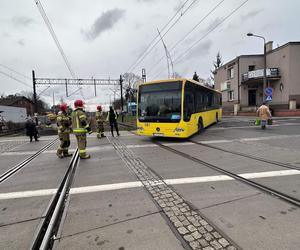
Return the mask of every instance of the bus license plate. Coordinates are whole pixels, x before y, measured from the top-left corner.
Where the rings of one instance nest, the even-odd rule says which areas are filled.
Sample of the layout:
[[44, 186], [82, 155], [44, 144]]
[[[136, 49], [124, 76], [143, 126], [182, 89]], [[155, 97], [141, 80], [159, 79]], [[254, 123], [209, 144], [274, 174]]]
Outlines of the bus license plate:
[[163, 137], [165, 135], [162, 133], [153, 133], [153, 136], [158, 136]]

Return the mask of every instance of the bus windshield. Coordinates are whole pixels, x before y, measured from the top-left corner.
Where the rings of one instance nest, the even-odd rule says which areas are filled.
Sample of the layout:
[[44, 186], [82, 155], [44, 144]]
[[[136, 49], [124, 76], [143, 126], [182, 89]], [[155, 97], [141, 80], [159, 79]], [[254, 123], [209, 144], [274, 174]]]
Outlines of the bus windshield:
[[181, 105], [182, 85], [182, 81], [173, 81], [175, 82], [159, 83], [144, 85], [140, 86], [139, 90], [138, 111], [138, 117], [139, 121], [143, 122], [179, 122], [181, 118]]

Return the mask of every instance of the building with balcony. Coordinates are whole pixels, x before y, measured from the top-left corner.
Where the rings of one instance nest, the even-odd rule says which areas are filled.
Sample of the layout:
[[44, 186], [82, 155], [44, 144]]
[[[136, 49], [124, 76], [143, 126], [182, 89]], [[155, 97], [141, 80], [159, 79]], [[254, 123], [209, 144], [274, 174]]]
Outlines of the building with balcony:
[[[225, 111], [233, 111], [234, 104], [238, 104], [237, 106], [243, 111], [254, 111], [263, 101], [264, 94], [263, 87], [263, 79], [264, 57], [263, 53], [253, 55], [241, 55], [225, 64], [215, 71], [215, 88], [222, 92], [223, 107]], [[275, 110], [282, 110], [292, 108], [294, 109], [299, 108], [300, 102], [300, 42], [290, 42], [274, 49], [271, 42], [266, 43], [266, 70], [267, 86], [273, 89], [272, 101], [269, 103], [271, 108]]]

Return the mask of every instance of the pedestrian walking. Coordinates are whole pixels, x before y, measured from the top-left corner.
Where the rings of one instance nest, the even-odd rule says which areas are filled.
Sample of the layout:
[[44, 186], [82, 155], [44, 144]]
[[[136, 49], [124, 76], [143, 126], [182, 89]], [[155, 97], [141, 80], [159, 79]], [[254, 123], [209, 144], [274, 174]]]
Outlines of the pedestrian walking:
[[109, 108], [109, 112], [108, 112], [106, 120], [109, 121], [110, 126], [111, 130], [111, 135], [114, 136], [113, 129], [114, 126], [117, 133], [118, 137], [120, 135], [119, 133], [117, 121], [117, 114], [111, 105]]
[[25, 124], [26, 131], [26, 135], [29, 136], [30, 140], [30, 142], [32, 142], [34, 137], [35, 141], [38, 141], [38, 132], [35, 122], [31, 119], [33, 118], [27, 118], [27, 120]]
[[262, 102], [264, 103], [258, 108], [257, 112], [257, 116], [260, 118], [261, 122], [261, 128], [264, 129], [266, 128], [267, 121], [272, 118], [269, 108], [266, 104], [266, 102]]
[[86, 159], [90, 158], [90, 155], [86, 153], [86, 149], [87, 141], [86, 133], [91, 133], [91, 129], [88, 123], [86, 114], [85, 113], [83, 109], [84, 108], [84, 104], [82, 100], [76, 100], [74, 103], [75, 110], [72, 113], [72, 124], [73, 132], [76, 137], [79, 151], [79, 155], [81, 159]]
[[58, 114], [57, 118], [58, 136], [60, 141], [60, 145], [58, 149], [57, 150], [57, 156], [60, 158], [72, 156], [68, 151], [70, 145], [70, 141], [71, 125], [72, 124], [71, 119], [67, 112], [68, 107], [67, 104], [63, 103], [60, 106], [60, 111]]
[[97, 105], [96, 118], [95, 116], [96, 120], [97, 136], [98, 140], [99, 139], [103, 137], [105, 137], [104, 132], [104, 115], [102, 111], [102, 107], [99, 105], [98, 107]]

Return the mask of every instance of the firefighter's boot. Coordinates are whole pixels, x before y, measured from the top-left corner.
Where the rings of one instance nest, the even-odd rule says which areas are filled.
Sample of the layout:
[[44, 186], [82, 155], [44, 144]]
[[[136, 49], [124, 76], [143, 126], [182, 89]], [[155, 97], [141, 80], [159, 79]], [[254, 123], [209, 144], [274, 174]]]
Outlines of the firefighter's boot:
[[66, 157], [71, 157], [72, 155], [72, 153], [69, 153], [68, 150], [64, 150], [63, 152], [63, 156]]
[[64, 151], [60, 148], [58, 148], [56, 154], [59, 158], [63, 158], [64, 157], [63, 152]]
[[89, 159], [90, 157], [90, 155], [85, 153], [86, 154], [81, 154], [80, 157], [82, 159]]

